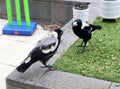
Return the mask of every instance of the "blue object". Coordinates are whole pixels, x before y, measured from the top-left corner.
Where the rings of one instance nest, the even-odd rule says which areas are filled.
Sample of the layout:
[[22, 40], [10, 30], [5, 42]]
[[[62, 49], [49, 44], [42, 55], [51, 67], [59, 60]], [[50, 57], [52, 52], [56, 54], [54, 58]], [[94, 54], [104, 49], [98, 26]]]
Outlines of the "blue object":
[[18, 35], [31, 36], [33, 32], [34, 32], [37, 27], [37, 23], [36, 22], [32, 22], [30, 23], [31, 25], [30, 26], [26, 26], [26, 22], [22, 22], [22, 25], [20, 26], [18, 26], [17, 21], [13, 21], [13, 24], [11, 25], [8, 24], [8, 22], [2, 30], [3, 35], [4, 34], [13, 35]]

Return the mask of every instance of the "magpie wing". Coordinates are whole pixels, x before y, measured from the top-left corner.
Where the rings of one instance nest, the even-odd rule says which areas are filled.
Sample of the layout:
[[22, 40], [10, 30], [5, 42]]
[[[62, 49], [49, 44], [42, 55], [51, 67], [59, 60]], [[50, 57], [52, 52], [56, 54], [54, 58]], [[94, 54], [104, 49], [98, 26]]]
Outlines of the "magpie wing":
[[39, 47], [40, 50], [44, 53], [48, 53], [55, 50], [58, 44], [58, 39], [53, 36], [45, 38], [38, 42], [37, 47]]

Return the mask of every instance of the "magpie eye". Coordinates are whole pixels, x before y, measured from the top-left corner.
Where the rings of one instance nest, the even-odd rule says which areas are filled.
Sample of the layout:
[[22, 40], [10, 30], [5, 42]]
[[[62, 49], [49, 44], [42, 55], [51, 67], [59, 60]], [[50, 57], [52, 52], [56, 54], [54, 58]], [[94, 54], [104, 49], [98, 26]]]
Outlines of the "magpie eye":
[[64, 31], [61, 30], [61, 35], [62, 35]]

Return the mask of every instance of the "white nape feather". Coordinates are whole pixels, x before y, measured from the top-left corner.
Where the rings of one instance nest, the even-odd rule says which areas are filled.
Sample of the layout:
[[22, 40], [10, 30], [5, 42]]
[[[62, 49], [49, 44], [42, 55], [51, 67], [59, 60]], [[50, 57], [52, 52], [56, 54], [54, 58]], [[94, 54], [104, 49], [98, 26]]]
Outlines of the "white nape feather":
[[73, 22], [73, 26], [78, 26], [77, 22]]
[[85, 23], [87, 22], [82, 21], [82, 25], [81, 29], [82, 29], [86, 26], [89, 26], [89, 24]]
[[51, 35], [55, 37], [57, 40], [58, 34], [57, 33], [53, 31]]
[[27, 64], [31, 59], [30, 57], [28, 58], [23, 62]]

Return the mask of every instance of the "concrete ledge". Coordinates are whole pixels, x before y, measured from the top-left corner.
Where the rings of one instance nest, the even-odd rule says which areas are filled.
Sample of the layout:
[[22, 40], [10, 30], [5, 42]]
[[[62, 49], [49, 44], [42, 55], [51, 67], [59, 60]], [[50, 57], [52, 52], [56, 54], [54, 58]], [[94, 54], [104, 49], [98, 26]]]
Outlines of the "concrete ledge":
[[35, 89], [43, 89], [41, 88], [45, 89], [43, 88], [47, 89], [45, 88], [50, 89], [108, 89], [108, 88], [111, 83], [106, 81], [99, 80], [92, 78], [90, 78], [82, 76], [77, 75], [64, 72], [56, 71], [52, 71], [54, 72], [47, 72], [37, 83], [36, 81], [35, 87], [36, 85]]
[[26, 89], [34, 89], [34, 84], [43, 76], [47, 69], [41, 68], [40, 67], [40, 66], [44, 66], [39, 62], [38, 62], [34, 64], [23, 74], [16, 71], [16, 70], [11, 73], [11, 74], [7, 76], [6, 81], [7, 89], [15, 89], [12, 87], [17, 87], [19, 89], [19, 88]]
[[[64, 72], [56, 71], [45, 72], [43, 71], [38, 73], [40, 74], [37, 75], [35, 70], [33, 75], [33, 73], [27, 74], [27, 73], [22, 75], [18, 74], [20, 75], [17, 74], [17, 77], [15, 72], [14, 70], [14, 74], [13, 76], [9, 76], [7, 79], [7, 89], [120, 89], [120, 87], [116, 85], [118, 85], [118, 83], [114, 83], [107, 81], [100, 80], [96, 79], [83, 76], [72, 74]], [[13, 77], [19, 79], [17, 82], [13, 81]], [[33, 80], [31, 78], [33, 77], [37, 78]], [[12, 79], [12, 80], [10, 79], [11, 77]], [[30, 79], [27, 78], [29, 77]], [[19, 82], [22, 81], [21, 83]], [[39, 70], [41, 71], [41, 69]]]

